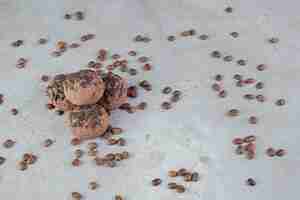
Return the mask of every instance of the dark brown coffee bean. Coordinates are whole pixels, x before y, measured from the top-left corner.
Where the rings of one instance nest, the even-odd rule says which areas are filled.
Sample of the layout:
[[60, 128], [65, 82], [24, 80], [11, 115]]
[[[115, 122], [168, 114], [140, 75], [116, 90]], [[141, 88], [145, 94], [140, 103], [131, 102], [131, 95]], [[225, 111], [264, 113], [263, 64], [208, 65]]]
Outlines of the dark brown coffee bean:
[[198, 37], [200, 40], [205, 40], [209, 39], [209, 36], [207, 34], [203, 34]]
[[135, 35], [134, 41], [137, 42], [142, 42], [143, 40], [143, 36], [141, 35], [137, 35], [136, 37]]
[[148, 43], [152, 41], [152, 39], [148, 37], [143, 37], [142, 42]]
[[93, 181], [91, 182], [89, 182], [88, 187], [90, 190], [96, 190], [99, 186], [99, 184], [97, 182]]
[[217, 83], [213, 83], [215, 84], [211, 84], [213, 85], [211, 86], [213, 90], [219, 92], [221, 90], [221, 86]]
[[168, 110], [172, 108], [172, 104], [169, 102], [164, 102], [161, 104], [161, 108], [164, 110]]
[[122, 57], [118, 54], [114, 54], [110, 57], [112, 57], [112, 59], [116, 60], [121, 58]]
[[190, 33], [190, 32], [191, 31], [187, 30], [180, 33], [181, 38], [182, 37], [186, 37], [191, 36]]
[[243, 76], [239, 74], [235, 74], [233, 77], [233, 79], [238, 80], [236, 81], [241, 81], [243, 78]]
[[87, 67], [90, 68], [94, 68], [94, 66], [96, 62], [94, 61], [89, 61]]
[[76, 20], [79, 20], [80, 21], [84, 19], [84, 13], [82, 11], [78, 11], [74, 13]]
[[276, 156], [280, 157], [284, 157], [282, 156], [286, 155], [286, 151], [284, 149], [280, 149], [276, 151]]
[[175, 94], [177, 95], [173, 95], [170, 99], [170, 101], [174, 103], [178, 102], [181, 98], [181, 95], [179, 94]]
[[71, 19], [72, 16], [69, 14], [65, 14], [64, 17], [64, 19], [68, 20]]
[[187, 172], [184, 176], [184, 181], [188, 182], [192, 181], [192, 174], [188, 172], [188, 174]]
[[47, 43], [49, 41], [45, 38], [41, 38], [38, 40], [38, 44], [43, 45]]
[[235, 150], [235, 153], [238, 155], [242, 155], [244, 153], [243, 146], [242, 145], [238, 145]]
[[257, 141], [256, 140], [256, 136], [252, 135], [248, 135], [250, 136], [245, 137], [243, 140], [244, 143], [249, 143]]
[[130, 155], [129, 152], [125, 151], [123, 153], [122, 151], [122, 156], [124, 160], [128, 159]]
[[81, 144], [81, 140], [78, 138], [73, 138], [71, 141], [71, 145], [75, 146]]
[[177, 185], [176, 188], [176, 192], [179, 193], [184, 193], [185, 191], [185, 187], [182, 185]]
[[89, 142], [87, 145], [88, 150], [92, 150], [97, 149], [98, 145], [96, 142]]
[[5, 140], [5, 142], [3, 143], [3, 147], [7, 149], [12, 148], [15, 144], [16, 142], [10, 139], [9, 139]]
[[151, 71], [153, 67], [152, 66], [151, 64], [147, 63], [143, 66], [143, 70], [146, 71]]
[[123, 138], [119, 138], [118, 141], [118, 145], [121, 146], [125, 146], [126, 144], [126, 140]]
[[80, 44], [76, 43], [71, 43], [69, 46], [69, 48], [73, 48], [72, 49], [80, 47]]
[[196, 182], [198, 182], [199, 178], [199, 173], [195, 172], [194, 172], [193, 171], [191, 181]]
[[222, 55], [221, 54], [219, 51], [214, 51], [211, 53], [211, 57], [216, 58], [221, 58]]
[[137, 52], [132, 50], [128, 52], [128, 55], [131, 56], [136, 56], [137, 54]]
[[113, 153], [109, 153], [105, 155], [105, 159], [108, 160], [112, 161], [115, 160], [115, 155]]
[[241, 66], [245, 66], [247, 64], [246, 60], [241, 59], [237, 61], [237, 64]]
[[26, 162], [24, 161], [20, 161], [19, 163], [18, 161], [17, 167], [20, 171], [24, 171], [27, 170], [28, 166]]
[[76, 149], [74, 152], [75, 158], [79, 159], [80, 158], [83, 156], [84, 152], [84, 151], [80, 149]]
[[233, 8], [231, 7], [227, 7], [223, 10], [227, 13], [232, 13], [233, 12]]
[[236, 82], [236, 86], [239, 87], [243, 87], [244, 85], [244, 84], [243, 80], [240, 80]]
[[72, 161], [72, 166], [77, 167], [81, 165], [81, 161], [77, 158]]
[[72, 196], [72, 200], [81, 200], [83, 197], [80, 193], [76, 192], [72, 192], [71, 195]]
[[11, 46], [15, 47], [19, 47], [24, 44], [24, 41], [22, 40], [19, 40], [12, 42]]
[[137, 107], [139, 110], [145, 110], [147, 107], [147, 103], [146, 102], [142, 102], [138, 104]]
[[230, 35], [234, 38], [235, 38], [239, 37], [239, 33], [237, 32], [231, 32]]
[[248, 120], [249, 123], [252, 124], [257, 124], [258, 122], [258, 118], [254, 116], [250, 116]]
[[266, 70], [267, 66], [264, 64], [260, 64], [255, 68], [259, 71], [263, 71]]
[[42, 75], [41, 78], [42, 81], [45, 82], [49, 81], [50, 77], [46, 75]]
[[64, 115], [64, 111], [62, 110], [56, 110], [55, 113], [59, 116], [60, 116]]
[[218, 96], [221, 98], [226, 98], [227, 96], [227, 91], [225, 90], [223, 90], [219, 92]]
[[251, 94], [245, 94], [244, 97], [245, 99], [250, 100], [254, 100], [256, 98], [255, 95]]
[[140, 63], [145, 63], [149, 61], [149, 58], [145, 56], [141, 56], [143, 57], [139, 57], [138, 60]]
[[16, 115], [20, 112], [15, 108], [11, 109], [11, 111], [12, 115]]
[[274, 157], [276, 154], [276, 150], [273, 148], [271, 147], [267, 149], [266, 152], [267, 156], [272, 157]]
[[217, 81], [222, 81], [223, 79], [223, 75], [219, 74], [215, 75], [215, 78], [213, 78]]
[[24, 161], [29, 165], [30, 165], [34, 164], [37, 160], [37, 156], [36, 156], [33, 154], [29, 153], [25, 153], [23, 156], [23, 161]]
[[255, 186], [256, 185], [256, 181], [252, 178], [248, 178], [246, 181], [246, 184], [249, 186]]
[[162, 91], [163, 94], [170, 94], [172, 92], [172, 88], [168, 86], [167, 86], [163, 88]]
[[269, 43], [274, 44], [278, 43], [279, 42], [279, 38], [273, 37], [271, 38], [269, 38], [268, 41]]
[[178, 170], [178, 176], [183, 176], [187, 174], [188, 173], [187, 169], [183, 168], [182, 168]]
[[263, 89], [264, 87], [264, 83], [262, 82], [257, 82], [255, 86], [257, 90]]
[[167, 39], [168, 41], [172, 42], [176, 40], [176, 37], [172, 35], [170, 36], [168, 36]]
[[147, 91], [151, 91], [152, 89], [152, 87], [149, 81], [145, 80], [144, 80], [140, 82], [139, 85], [141, 87]]
[[49, 147], [55, 142], [51, 139], [46, 139], [43, 144], [44, 147]]
[[233, 56], [229, 55], [226, 56], [222, 59], [226, 62], [230, 62], [233, 61], [234, 57], [233, 59]]
[[129, 88], [128, 86], [127, 92], [127, 96], [131, 98], [136, 98], [138, 95], [138, 88], [135, 86], [130, 86]]
[[285, 99], [279, 99], [274, 103], [278, 106], [284, 106], [286, 103]]
[[232, 117], [236, 117], [240, 115], [240, 111], [237, 109], [231, 109], [227, 112], [227, 116]]
[[233, 144], [236, 145], [240, 145], [244, 143], [244, 140], [241, 138], [234, 138], [232, 141]]
[[6, 160], [7, 159], [1, 156], [0, 157], [0, 166], [4, 164]]
[[129, 75], [134, 76], [138, 74], [138, 71], [136, 69], [132, 68], [131, 67], [128, 71]]
[[266, 100], [265, 96], [261, 95], [257, 95], [256, 98], [257, 101], [260, 102], [265, 102]]
[[124, 198], [120, 195], [116, 195], [115, 198], [115, 200], [124, 200]]
[[171, 171], [168, 171], [168, 176], [170, 177], [174, 177], [178, 176], [178, 175], [177, 171], [173, 170], [169, 170]]
[[162, 180], [160, 178], [156, 178], [152, 180], [152, 186], [157, 186], [161, 184], [162, 182]]
[[113, 160], [118, 161], [122, 161], [123, 159], [123, 157], [121, 153], [116, 153], [115, 155], [115, 159]]
[[176, 189], [177, 185], [175, 182], [172, 182], [168, 183], [168, 189], [171, 189], [172, 190]]

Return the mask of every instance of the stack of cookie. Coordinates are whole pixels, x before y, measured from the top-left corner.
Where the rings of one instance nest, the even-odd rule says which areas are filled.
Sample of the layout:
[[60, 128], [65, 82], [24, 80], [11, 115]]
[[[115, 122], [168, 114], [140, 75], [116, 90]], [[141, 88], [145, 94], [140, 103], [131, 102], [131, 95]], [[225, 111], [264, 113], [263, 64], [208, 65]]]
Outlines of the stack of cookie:
[[57, 109], [67, 112], [66, 122], [71, 128], [73, 136], [81, 140], [94, 138], [103, 135], [109, 126], [109, 112], [118, 108], [123, 104], [127, 102], [127, 92], [128, 84], [126, 80], [119, 76], [111, 72], [105, 73], [101, 73], [91, 70], [81, 70], [74, 73], [56, 75], [47, 87], [47, 95], [49, 98], [49, 103], [53, 105]]

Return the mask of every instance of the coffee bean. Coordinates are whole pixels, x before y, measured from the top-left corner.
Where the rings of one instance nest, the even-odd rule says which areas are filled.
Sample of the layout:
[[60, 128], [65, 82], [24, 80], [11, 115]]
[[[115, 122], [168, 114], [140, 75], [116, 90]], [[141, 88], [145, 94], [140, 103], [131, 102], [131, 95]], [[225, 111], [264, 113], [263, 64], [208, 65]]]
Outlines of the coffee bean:
[[215, 75], [215, 78], [213, 78], [217, 81], [222, 81], [223, 79], [223, 75], [219, 74]]
[[233, 80], [234, 79], [238, 81], [242, 80], [243, 79], [242, 75], [238, 74], [236, 74], [233, 76]]
[[278, 43], [279, 42], [279, 38], [273, 37], [271, 38], [269, 38], [268, 41], [269, 43], [274, 44]]
[[81, 165], [81, 161], [77, 158], [72, 161], [72, 166], [77, 167]]
[[26, 162], [24, 161], [20, 161], [19, 163], [18, 161], [17, 167], [20, 171], [24, 171], [27, 170], [28, 166]]
[[80, 47], [80, 44], [76, 43], [71, 43], [69, 46], [69, 48], [73, 49], [76, 48]]
[[237, 138], [233, 139], [232, 143], [235, 145], [239, 145], [244, 143], [244, 140], [241, 138]]
[[103, 158], [96, 157], [95, 159], [94, 159], [97, 166], [103, 166], [106, 162], [107, 160]]
[[168, 183], [168, 189], [171, 189], [172, 190], [176, 189], [177, 185], [175, 182], [172, 182]]
[[168, 36], [167, 39], [168, 41], [172, 42], [176, 40], [176, 37], [172, 35], [170, 36]]
[[170, 101], [174, 103], [178, 102], [181, 98], [181, 94], [174, 94], [176, 95], [172, 94], [174, 95], [170, 98]]
[[83, 150], [79, 149], [76, 149], [74, 152], [75, 158], [79, 159], [80, 158], [82, 157], [84, 153]]
[[243, 80], [240, 80], [236, 82], [236, 86], [239, 87], [243, 87], [244, 85], [244, 84]]
[[4, 164], [6, 160], [7, 159], [1, 156], [0, 157], [0, 166]]
[[82, 11], [78, 11], [74, 13], [76, 20], [79, 20], [80, 21], [84, 19], [84, 13]]
[[140, 63], [145, 63], [149, 61], [149, 58], [145, 56], [141, 56], [143, 57], [139, 57], [138, 60]]
[[137, 107], [139, 110], [145, 110], [147, 107], [147, 103], [146, 102], [142, 102], [138, 104]]
[[56, 110], [55, 113], [59, 116], [60, 116], [64, 115], [64, 111], [62, 110]]
[[16, 47], [18, 47], [24, 44], [24, 41], [22, 40], [17, 40], [13, 42], [12, 42], [11, 46]]
[[16, 115], [20, 112], [15, 108], [11, 109], [11, 111], [12, 115]]
[[256, 136], [252, 135], [250, 135], [246, 137], [243, 139], [243, 142], [248, 143], [255, 142], [256, 140]]
[[38, 44], [42, 45], [47, 43], [49, 41], [45, 38], [41, 38], [38, 40]]
[[221, 53], [218, 51], [214, 51], [211, 53], [211, 57], [216, 58], [221, 58]]
[[123, 157], [121, 153], [116, 153], [115, 155], [115, 159], [113, 160], [118, 161], [124, 160], [123, 159]]
[[140, 82], [139, 85], [141, 87], [147, 91], [151, 91], [152, 89], [152, 87], [149, 81], [145, 80], [144, 80]]
[[71, 195], [72, 196], [72, 200], [81, 200], [83, 197], [80, 193], [76, 192], [72, 192]]
[[261, 95], [257, 95], [256, 98], [257, 101], [260, 102], [265, 102], [266, 99], [265, 96]]
[[227, 56], [226, 56], [222, 59], [226, 62], [230, 62], [233, 61], [234, 57], [233, 59], [233, 56], [229, 55]]
[[276, 151], [276, 156], [280, 157], [284, 157], [282, 156], [286, 155], [286, 151], [284, 149], [280, 149]]
[[72, 16], [69, 14], [65, 14], [64, 17], [64, 19], [68, 20], [71, 19]]
[[182, 168], [178, 170], [178, 176], [184, 176], [188, 173], [187, 169], [183, 168]]
[[128, 55], [131, 56], [136, 56], [137, 54], [137, 52], [132, 50], [128, 52]]
[[172, 108], [172, 106], [170, 102], [164, 102], [161, 104], [161, 108], [164, 110], [168, 110]]
[[241, 59], [237, 61], [237, 64], [241, 66], [245, 66], [247, 64], [246, 60]]
[[245, 99], [250, 100], [254, 100], [256, 98], [255, 95], [251, 94], [245, 94], [244, 97]]
[[198, 182], [199, 178], [199, 173], [195, 172], [194, 172], [193, 171], [191, 181], [196, 182]]
[[118, 145], [121, 146], [125, 146], [126, 144], [126, 140], [123, 138], [119, 138], [118, 141]]
[[263, 71], [266, 70], [267, 66], [264, 64], [260, 64], [255, 68], [259, 71]]
[[249, 186], [255, 186], [256, 185], [256, 181], [252, 178], [248, 178], [246, 181], [246, 184]]
[[93, 181], [91, 182], [90, 182], [88, 186], [90, 190], [96, 190], [99, 186], [97, 182]]
[[113, 138], [110, 138], [106, 141], [108, 145], [114, 145], [118, 143], [118, 140]]
[[96, 142], [89, 142], [87, 145], [88, 150], [92, 150], [97, 149], [98, 145]]
[[264, 87], [264, 83], [262, 82], [257, 82], [255, 86], [257, 90], [263, 89]]
[[177, 193], [184, 193], [185, 191], [185, 187], [182, 185], [177, 185], [175, 189]]
[[276, 154], [276, 150], [273, 148], [271, 147], [267, 149], [266, 152], [267, 156], [272, 157], [274, 157]]
[[192, 174], [188, 172], [188, 174], [187, 172], [184, 176], [184, 181], [188, 182], [192, 181]]
[[115, 198], [115, 200], [124, 200], [124, 198], [120, 195], [116, 195]]
[[131, 67], [128, 71], [129, 75], [134, 76], [138, 74], [138, 71], [136, 69], [132, 68]]
[[225, 90], [223, 90], [219, 92], [218, 96], [221, 98], [226, 98], [227, 96], [227, 91]]
[[105, 155], [105, 159], [108, 160], [112, 161], [115, 160], [115, 155], [113, 153], [109, 153]]
[[112, 57], [112, 59], [116, 60], [121, 58], [122, 57], [118, 54], [114, 54], [110, 57]]
[[45, 82], [49, 81], [50, 77], [46, 75], [42, 75], [41, 78], [42, 81]]
[[49, 147], [55, 142], [51, 139], [46, 139], [43, 144], [44, 147]]
[[71, 145], [75, 146], [81, 144], [81, 140], [78, 138], [73, 138], [71, 141]]
[[12, 148], [15, 144], [16, 142], [10, 139], [9, 139], [5, 140], [5, 142], [3, 143], [3, 147], [7, 149]]
[[258, 122], [258, 118], [254, 116], [250, 116], [248, 120], [249, 123], [252, 124], [257, 124]]
[[151, 68], [153, 68], [151, 64], [147, 63], [143, 66], [143, 70], [145, 71], [149, 71], [153, 69]]
[[243, 146], [242, 145], [238, 145], [235, 150], [235, 153], [238, 155], [242, 155], [244, 153], [243, 148]]
[[200, 40], [205, 40], [209, 39], [209, 36], [207, 34], [203, 34], [198, 37]]
[[231, 32], [230, 35], [234, 38], [235, 38], [239, 37], [239, 33], [237, 32]]
[[152, 39], [148, 37], [143, 37], [142, 42], [148, 43], [152, 41]]
[[168, 94], [172, 92], [172, 88], [168, 86], [167, 86], [163, 88], [162, 91], [163, 94]]
[[227, 112], [227, 116], [232, 117], [236, 117], [240, 115], [240, 111], [237, 109], [231, 109]]
[[173, 170], [169, 170], [171, 171], [168, 171], [168, 176], [171, 177], [176, 177], [178, 175], [177, 171]]
[[278, 106], [284, 106], [286, 103], [285, 99], [279, 99], [274, 103]]
[[233, 12], [233, 8], [231, 7], [227, 7], [223, 10], [227, 13], [232, 13]]
[[157, 186], [161, 184], [162, 182], [162, 180], [160, 178], [156, 178], [152, 180], [152, 186]]
[[33, 154], [29, 153], [25, 153], [23, 156], [22, 160], [24, 161], [29, 165], [30, 165], [34, 164], [37, 160], [37, 156], [36, 156]]
[[219, 84], [215, 83], [213, 84], [211, 85], [213, 86], [211, 86], [213, 90], [219, 92], [221, 90], [221, 86]]
[[143, 40], [143, 36], [141, 35], [137, 35], [136, 37], [135, 35], [134, 41], [137, 42], [142, 42]]
[[122, 155], [123, 159], [125, 159], [125, 160], [129, 158], [130, 155], [129, 152], [125, 151], [121, 153], [123, 154]]

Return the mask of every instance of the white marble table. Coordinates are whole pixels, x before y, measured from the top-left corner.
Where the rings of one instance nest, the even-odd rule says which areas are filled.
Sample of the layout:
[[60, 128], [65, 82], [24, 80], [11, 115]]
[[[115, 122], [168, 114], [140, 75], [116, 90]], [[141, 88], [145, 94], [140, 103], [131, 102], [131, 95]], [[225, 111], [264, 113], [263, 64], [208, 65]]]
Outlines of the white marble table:
[[[46, 200], [61, 199], [69, 199], [72, 191], [81, 192], [88, 200], [105, 199], [112, 199], [114, 194], [121, 193], [129, 200], [177, 199], [192, 200], [228, 200], [249, 199], [268, 200], [297, 199], [299, 195], [297, 184], [300, 177], [299, 168], [299, 150], [297, 142], [300, 140], [298, 116], [300, 112], [297, 102], [300, 80], [299, 40], [300, 20], [298, 13], [298, 1], [282, 1], [260, 0], [245, 1], [239, 0], [226, 1], [222, 0], [91, 0], [87, 1], [69, 0], [0, 0], [0, 55], [1, 59], [0, 90], [5, 96], [5, 102], [0, 108], [0, 121], [1, 125], [0, 143], [10, 137], [18, 142], [13, 149], [0, 148], [0, 155], [7, 158], [6, 163], [0, 167], [0, 199], [25, 200], [41, 199]], [[135, 49], [145, 55], [150, 55], [155, 68], [153, 72], [142, 73], [130, 80], [132, 84], [143, 78], [153, 82], [153, 91], [149, 93], [141, 92], [137, 101], [147, 100], [149, 107], [146, 111], [129, 115], [123, 112], [113, 114], [112, 124], [126, 129], [124, 136], [128, 142], [128, 147], [108, 147], [98, 140], [101, 153], [126, 149], [134, 154], [132, 158], [113, 169], [96, 167], [86, 156], [82, 166], [78, 168], [71, 167], [70, 162], [75, 148], [70, 146], [70, 132], [64, 125], [61, 117], [46, 111], [44, 89], [46, 84], [40, 82], [40, 76], [44, 74], [52, 75], [79, 69], [92, 59], [99, 48], [107, 48], [125, 55], [128, 50]], [[256, 92], [255, 89], [238, 89], [233, 84], [232, 77], [235, 72], [256, 78], [265, 82], [266, 86], [263, 92], [268, 98], [268, 102], [261, 104], [247, 102], [240, 97], [246, 92]], [[201, 182], [189, 184], [187, 192], [179, 195], [165, 188], [169, 179], [166, 175], [167, 170], [183, 167], [195, 170], [201, 174]], [[257, 147], [257, 158], [251, 161], [235, 156], [231, 142], [233, 137], [249, 135], [254, 134], [258, 136]], [[62, 57], [52, 58], [49, 53], [57, 40], [64, 40], [70, 42], [78, 40], [81, 35], [88, 32], [96, 34], [96, 39], [83, 44], [80, 48], [65, 53]], [[185, 96], [171, 111], [161, 112], [160, 103], [167, 98], [160, 93], [161, 88], [167, 85], [183, 90]], [[219, 100], [211, 90], [212, 76], [217, 73], [225, 74], [225, 86], [229, 92], [228, 98]], [[173, 43], [167, 41], [165, 37], [194, 27], [200, 33], [210, 34], [210, 40], [202, 41], [195, 37], [180, 39]], [[243, 67], [210, 58], [209, 53], [214, 50], [248, 60], [247, 66]], [[16, 170], [16, 163], [24, 152], [32, 152], [39, 156], [38, 162], [25, 172]], [[286, 157], [273, 159], [267, 158], [263, 151], [270, 146], [287, 149], [288, 153]], [[80, 22], [63, 20], [63, 14], [78, 10], [86, 11], [86, 19]], [[224, 117], [224, 112], [233, 107], [241, 108], [241, 117], [233, 120]], [[145, 34], [152, 38], [152, 42], [145, 44], [131, 42], [137, 33]], [[26, 69], [15, 69], [15, 62], [20, 57], [30, 58]], [[260, 116], [260, 122], [257, 126], [247, 125], [247, 118], [251, 113]], [[156, 189], [150, 186], [151, 178], [161, 177], [165, 183]], [[98, 181], [101, 186], [96, 192], [88, 190], [88, 182], [92, 180]], [[10, 43], [17, 39], [25, 39], [25, 45], [17, 49], [10, 47]], [[287, 98], [288, 104], [284, 107], [274, 107], [274, 101], [281, 97]], [[42, 148], [41, 143], [48, 138], [56, 139], [56, 143], [48, 149]], [[258, 184], [251, 189], [243, 182], [249, 177], [254, 177]], [[37, 46], [36, 41], [41, 37], [49, 37], [50, 41], [46, 46]], [[267, 71], [259, 73], [255, 70], [256, 65], [264, 63], [269, 66]], [[267, 44], [266, 39], [273, 36], [281, 39], [276, 45]], [[17, 107], [20, 111], [20, 115], [12, 116], [9, 111], [12, 107]], [[231, 14], [224, 13], [224, 7], [231, 5], [235, 11]], [[228, 34], [233, 31], [240, 32], [240, 37], [234, 40]]]

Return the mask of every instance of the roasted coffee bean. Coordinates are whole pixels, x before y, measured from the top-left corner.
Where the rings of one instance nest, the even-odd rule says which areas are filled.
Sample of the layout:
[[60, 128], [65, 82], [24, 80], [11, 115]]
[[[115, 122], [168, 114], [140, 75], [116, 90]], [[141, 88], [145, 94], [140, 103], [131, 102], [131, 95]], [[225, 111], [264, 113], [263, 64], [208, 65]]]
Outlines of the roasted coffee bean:
[[36, 156], [33, 154], [29, 153], [25, 153], [23, 156], [23, 161], [27, 162], [26, 163], [30, 165], [34, 164], [37, 160], [37, 156]]
[[137, 42], [142, 42], [143, 40], [143, 36], [141, 35], [137, 35], [136, 37], [135, 35], [134, 41]]
[[251, 94], [245, 94], [244, 97], [245, 99], [250, 100], [254, 100], [256, 98], [255, 95]]
[[75, 158], [79, 159], [80, 158], [82, 157], [84, 153], [83, 150], [79, 149], [76, 149], [74, 152]]
[[49, 41], [45, 38], [41, 38], [38, 40], [38, 44], [42, 45], [47, 43]]
[[105, 159], [108, 160], [112, 161], [115, 160], [115, 154], [111, 153], [109, 153], [105, 155]]
[[43, 144], [44, 147], [49, 147], [55, 142], [51, 139], [46, 139]]
[[176, 189], [177, 185], [175, 182], [172, 182], [168, 183], [168, 189], [171, 189], [172, 190]]
[[178, 176], [184, 176], [189, 172], [184, 168], [182, 168], [178, 170]]
[[192, 181], [192, 174], [188, 172], [188, 174], [187, 172], [184, 176], [184, 181], [188, 182]]
[[132, 50], [128, 52], [128, 55], [131, 56], [136, 56], [137, 54], [137, 52]]
[[147, 63], [143, 66], [143, 70], [145, 71], [149, 71], [153, 69], [151, 68], [153, 68], [151, 64]]
[[226, 56], [222, 59], [226, 62], [230, 62], [233, 61], [234, 57], [233, 59], [233, 56], [229, 55], [227, 56]]
[[257, 95], [256, 98], [257, 101], [260, 102], [265, 102], [266, 99], [265, 96], [261, 95]]
[[124, 160], [128, 159], [130, 155], [129, 152], [125, 151], [123, 153], [122, 151], [122, 156]]
[[221, 98], [226, 98], [227, 96], [227, 91], [225, 90], [223, 90], [219, 92], [218, 96]]
[[256, 181], [252, 178], [248, 178], [246, 181], [246, 184], [249, 186], [255, 186], [256, 185]]
[[68, 20], [71, 19], [72, 16], [69, 14], [65, 14], [64, 17], [64, 19]]
[[45, 82], [49, 81], [50, 77], [46, 75], [42, 75], [41, 78], [42, 81]]
[[119, 138], [118, 141], [118, 145], [121, 146], [125, 146], [126, 144], [126, 140], [123, 138]]
[[16, 47], [18, 47], [24, 44], [24, 41], [22, 40], [19, 40], [12, 42], [11, 46]]
[[177, 171], [173, 170], [169, 170], [171, 171], [168, 171], [168, 176], [170, 177], [174, 177], [178, 176], [178, 175]]
[[156, 178], [152, 180], [152, 186], [157, 186], [161, 184], [162, 182], [162, 180], [160, 178]]
[[255, 68], [259, 71], [263, 71], [266, 70], [267, 66], [264, 64], [260, 64]]
[[280, 157], [284, 157], [282, 156], [286, 155], [286, 151], [284, 149], [280, 149], [276, 151], [276, 156]]
[[222, 81], [223, 79], [223, 75], [219, 74], [215, 75], [215, 78], [213, 78], [217, 81]]
[[60, 116], [64, 115], [64, 111], [62, 110], [56, 110], [55, 113], [59, 116]]
[[145, 56], [141, 56], [143, 57], [139, 57], [138, 60], [140, 63], [145, 63], [149, 61], [149, 58]]
[[211, 57], [216, 58], [221, 58], [222, 55], [221, 54], [219, 51], [214, 51], [211, 53]]
[[118, 54], [114, 54], [110, 57], [112, 57], [112, 59], [116, 60], [121, 58], [122, 57]]
[[11, 111], [12, 115], [16, 115], [20, 112], [15, 108], [11, 109]]
[[164, 102], [161, 104], [161, 108], [164, 110], [168, 110], [172, 108], [172, 104], [169, 102]]
[[227, 116], [232, 117], [236, 117], [240, 115], [240, 111], [237, 109], [231, 109], [227, 112]]
[[242, 75], [238, 74], [236, 74], [233, 76], [233, 80], [234, 79], [238, 81], [242, 80], [243, 79]]
[[238, 155], [242, 155], [244, 153], [243, 148], [243, 146], [242, 145], [238, 145], [235, 150], [235, 153]]
[[256, 80], [252, 78], [248, 78], [242, 82], [246, 83], [244, 84], [253, 84], [257, 81]]
[[274, 103], [278, 106], [284, 106], [286, 103], [285, 99], [279, 99]]
[[115, 155], [115, 159], [113, 160], [118, 161], [124, 160], [123, 159], [123, 155], [120, 153], [116, 153]]
[[254, 116], [250, 116], [248, 120], [250, 124], [257, 124], [258, 122], [258, 118]]
[[232, 13], [233, 12], [233, 8], [231, 7], [227, 7], [223, 10], [227, 13]]
[[257, 82], [255, 86], [257, 90], [263, 89], [264, 87], [264, 83], [262, 82]]
[[163, 94], [170, 94], [172, 92], [172, 88], [168, 86], [167, 86], [163, 88], [162, 91]]
[[205, 40], [209, 39], [209, 36], [206, 34], [201, 34], [198, 38], [201, 40]]
[[185, 187], [182, 185], [177, 185], [175, 189], [177, 193], [184, 193], [185, 191]]
[[128, 70], [129, 75], [134, 76], [138, 74], [138, 73], [137, 69], [131, 68]]
[[194, 172], [193, 171], [191, 181], [196, 182], [198, 182], [199, 178], [199, 173], [195, 172]]
[[98, 153], [97, 149], [92, 149], [88, 150], [88, 156], [93, 157], [97, 156], [97, 152]]
[[172, 35], [171, 35], [167, 37], [167, 40], [171, 42], [175, 41], [176, 39], [176, 37]]
[[87, 144], [87, 148], [90, 150], [93, 150], [97, 148], [98, 146], [99, 145], [95, 142], [90, 142]]
[[76, 192], [72, 192], [71, 195], [72, 196], [72, 200], [81, 200], [83, 197], [80, 193]]
[[90, 182], [88, 186], [90, 190], [96, 190], [99, 186], [97, 182], [93, 181], [91, 182]]
[[3, 143], [3, 147], [7, 149], [11, 148], [15, 145], [15, 141], [11, 140], [12, 139], [8, 139], [4, 141], [6, 142]]
[[219, 92], [221, 90], [221, 86], [217, 83], [213, 83], [215, 84], [211, 84], [213, 85], [211, 86], [213, 90]]
[[79, 20], [80, 21], [84, 19], [84, 13], [82, 11], [78, 11], [74, 13], [76, 20]]
[[276, 154], [276, 150], [273, 148], [271, 147], [266, 150], [266, 154], [270, 157], [274, 157]]
[[234, 38], [235, 38], [239, 37], [239, 33], [237, 32], [231, 32], [230, 35]]
[[50, 54], [54, 57], [58, 57], [62, 55], [62, 53], [58, 51], [54, 51]]
[[96, 157], [95, 160], [95, 162], [97, 166], [101, 166], [105, 165], [105, 164], [107, 160], [103, 158]]
[[269, 38], [268, 41], [269, 43], [274, 44], [278, 43], [279, 42], [279, 38], [273, 37], [271, 38]]
[[246, 60], [241, 59], [237, 61], [237, 64], [241, 66], [245, 66], [247, 64]]

